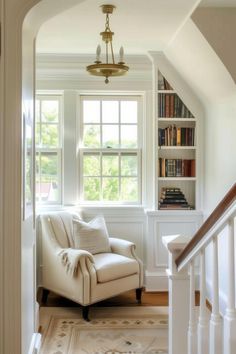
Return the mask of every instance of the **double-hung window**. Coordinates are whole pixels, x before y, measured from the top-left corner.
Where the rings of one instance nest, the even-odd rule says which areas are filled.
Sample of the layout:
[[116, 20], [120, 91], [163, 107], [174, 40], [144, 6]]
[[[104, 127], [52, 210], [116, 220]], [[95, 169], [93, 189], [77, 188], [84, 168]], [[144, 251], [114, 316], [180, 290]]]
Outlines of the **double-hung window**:
[[137, 96], [87, 96], [85, 95], [81, 97], [81, 116], [80, 163], [80, 174], [81, 180], [80, 189], [81, 199], [85, 202], [96, 202], [126, 204], [137, 204], [141, 202], [141, 144], [140, 133], [141, 97]]
[[62, 157], [61, 118], [61, 96], [55, 95], [37, 95], [36, 100], [36, 176], [36, 202], [50, 204], [61, 203], [61, 175]]

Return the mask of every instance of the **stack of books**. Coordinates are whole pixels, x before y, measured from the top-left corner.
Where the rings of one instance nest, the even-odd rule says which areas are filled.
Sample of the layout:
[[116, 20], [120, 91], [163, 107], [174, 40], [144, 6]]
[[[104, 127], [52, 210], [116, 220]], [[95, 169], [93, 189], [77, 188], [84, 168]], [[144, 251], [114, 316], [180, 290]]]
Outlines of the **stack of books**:
[[180, 188], [173, 188], [169, 187], [171, 188], [162, 188], [159, 203], [159, 209], [162, 210], [189, 210], [193, 208], [188, 204], [188, 203], [183, 193]]

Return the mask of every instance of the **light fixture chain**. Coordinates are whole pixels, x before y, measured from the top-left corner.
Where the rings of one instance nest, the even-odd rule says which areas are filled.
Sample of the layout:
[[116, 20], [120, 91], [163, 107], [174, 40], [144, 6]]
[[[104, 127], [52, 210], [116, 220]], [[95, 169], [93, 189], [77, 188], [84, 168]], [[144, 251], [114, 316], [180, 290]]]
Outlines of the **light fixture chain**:
[[109, 16], [110, 15], [106, 14], [106, 20], [105, 27], [105, 31], [107, 31], [111, 32], [109, 24]]

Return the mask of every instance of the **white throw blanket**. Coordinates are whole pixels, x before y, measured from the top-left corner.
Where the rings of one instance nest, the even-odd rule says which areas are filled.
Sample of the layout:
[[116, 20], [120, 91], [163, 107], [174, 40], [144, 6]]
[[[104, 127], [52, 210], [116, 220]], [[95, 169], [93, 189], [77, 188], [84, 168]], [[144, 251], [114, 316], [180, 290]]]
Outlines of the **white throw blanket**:
[[87, 258], [93, 263], [94, 263], [94, 260], [92, 254], [84, 250], [75, 249], [71, 248], [66, 248], [68, 249], [63, 249], [58, 252], [58, 256], [61, 258], [62, 264], [66, 267], [66, 271], [72, 276], [76, 276], [77, 275], [78, 267], [80, 261], [82, 257], [86, 257]]

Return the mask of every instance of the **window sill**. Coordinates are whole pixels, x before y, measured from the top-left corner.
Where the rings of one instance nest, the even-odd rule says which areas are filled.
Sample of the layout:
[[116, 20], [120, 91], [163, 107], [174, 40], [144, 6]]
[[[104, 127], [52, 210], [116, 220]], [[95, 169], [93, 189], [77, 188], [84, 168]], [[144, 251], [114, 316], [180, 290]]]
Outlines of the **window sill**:
[[101, 214], [108, 215], [112, 215], [116, 216], [117, 215], [125, 217], [130, 217], [131, 215], [138, 216], [145, 216], [145, 206], [143, 205], [101, 205], [81, 204], [75, 205], [45, 205], [37, 206], [36, 211], [36, 215], [43, 214], [48, 212], [65, 211], [76, 211], [89, 216]]

